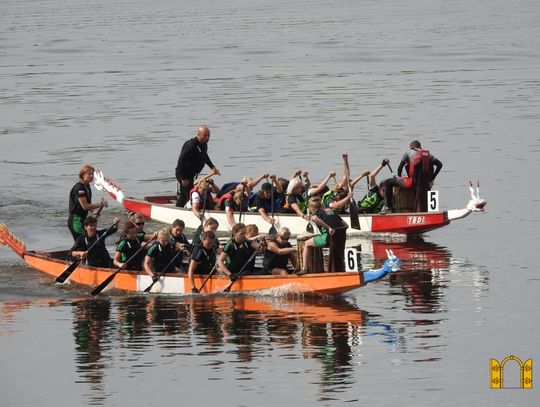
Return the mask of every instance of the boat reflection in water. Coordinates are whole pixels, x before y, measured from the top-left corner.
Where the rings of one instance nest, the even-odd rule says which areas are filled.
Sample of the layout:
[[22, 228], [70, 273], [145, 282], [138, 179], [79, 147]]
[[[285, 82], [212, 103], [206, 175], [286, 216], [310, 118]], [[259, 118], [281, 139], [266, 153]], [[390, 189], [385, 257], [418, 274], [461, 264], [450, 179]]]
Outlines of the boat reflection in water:
[[356, 306], [353, 298], [307, 298], [259, 297], [234, 295], [211, 298], [190, 298], [155, 296], [133, 296], [104, 299], [81, 299], [73, 302], [73, 332], [76, 344], [76, 367], [80, 381], [90, 384], [89, 403], [101, 403], [106, 396], [104, 376], [110, 377], [110, 368], [119, 367], [134, 375], [137, 371], [155, 367], [163, 369], [164, 365], [183, 366], [182, 375], [188, 374], [190, 369], [203, 366], [210, 371], [205, 374], [215, 380], [223, 380], [232, 365], [240, 379], [250, 380], [257, 365], [271, 359], [279, 366], [296, 371], [300, 369], [294, 360], [313, 360], [319, 363], [320, 388], [322, 393], [332, 392], [334, 387], [347, 385], [346, 373], [354, 368], [353, 357], [358, 354], [363, 335], [380, 336], [380, 342], [386, 346], [396, 346], [400, 341], [392, 327], [380, 320], [379, 316], [369, 314]]

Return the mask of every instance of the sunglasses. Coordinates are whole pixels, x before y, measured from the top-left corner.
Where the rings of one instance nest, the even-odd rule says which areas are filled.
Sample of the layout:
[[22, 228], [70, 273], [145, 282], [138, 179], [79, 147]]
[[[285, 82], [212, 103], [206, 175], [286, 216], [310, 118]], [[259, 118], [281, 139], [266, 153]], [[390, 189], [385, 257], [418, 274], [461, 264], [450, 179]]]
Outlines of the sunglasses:
[[135, 224], [139, 226], [145, 225], [145, 222], [136, 222]]

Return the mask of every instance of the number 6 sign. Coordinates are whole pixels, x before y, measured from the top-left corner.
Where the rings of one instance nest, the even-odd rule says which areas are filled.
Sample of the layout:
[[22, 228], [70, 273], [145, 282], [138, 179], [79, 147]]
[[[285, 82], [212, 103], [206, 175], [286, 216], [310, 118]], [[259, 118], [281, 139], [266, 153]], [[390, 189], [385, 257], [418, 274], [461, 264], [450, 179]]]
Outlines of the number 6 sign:
[[347, 272], [354, 272], [358, 271], [357, 250], [354, 248], [346, 248], [345, 253], [345, 267]]

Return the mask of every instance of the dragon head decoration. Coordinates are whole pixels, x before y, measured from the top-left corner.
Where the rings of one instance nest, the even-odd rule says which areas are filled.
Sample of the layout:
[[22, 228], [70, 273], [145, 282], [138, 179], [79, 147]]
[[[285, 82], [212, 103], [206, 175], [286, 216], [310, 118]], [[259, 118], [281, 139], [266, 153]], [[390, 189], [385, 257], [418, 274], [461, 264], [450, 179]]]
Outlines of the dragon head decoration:
[[401, 260], [395, 256], [392, 250], [388, 249], [386, 251], [388, 258], [384, 263], [382, 268], [386, 271], [389, 272], [395, 272], [400, 271], [401, 263], [402, 265], [402, 260]]
[[471, 195], [471, 199], [467, 205], [467, 209], [474, 212], [484, 212], [485, 210], [484, 208], [487, 203], [485, 199], [480, 198], [479, 193], [479, 180], [475, 188], [472, 181], [469, 181], [469, 188]]
[[112, 181], [104, 175], [102, 171], [98, 169], [95, 169], [94, 174], [94, 186], [97, 190], [106, 192], [114, 199], [121, 204], [123, 203], [124, 195], [122, 189]]

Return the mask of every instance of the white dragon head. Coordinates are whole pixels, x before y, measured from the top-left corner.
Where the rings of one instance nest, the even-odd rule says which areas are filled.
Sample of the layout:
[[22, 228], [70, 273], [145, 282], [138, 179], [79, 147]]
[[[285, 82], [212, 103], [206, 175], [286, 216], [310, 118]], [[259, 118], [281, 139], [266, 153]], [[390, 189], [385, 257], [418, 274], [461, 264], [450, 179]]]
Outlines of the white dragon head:
[[484, 212], [485, 210], [484, 208], [487, 203], [485, 199], [480, 198], [479, 193], [479, 182], [477, 182], [476, 189], [473, 185], [472, 181], [469, 181], [469, 188], [471, 195], [471, 200], [468, 202], [467, 207], [468, 210], [476, 212]]
[[124, 195], [120, 187], [108, 178], [104, 176], [103, 172], [99, 169], [95, 169], [94, 174], [94, 187], [98, 190], [107, 192], [110, 196], [121, 204], [123, 203]]

